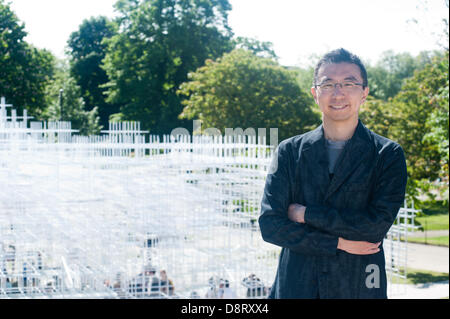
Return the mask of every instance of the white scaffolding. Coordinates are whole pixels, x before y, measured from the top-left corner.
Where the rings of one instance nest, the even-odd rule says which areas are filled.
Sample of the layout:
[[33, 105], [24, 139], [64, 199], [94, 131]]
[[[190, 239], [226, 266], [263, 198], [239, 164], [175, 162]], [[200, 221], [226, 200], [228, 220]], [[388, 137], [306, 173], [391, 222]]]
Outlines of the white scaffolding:
[[413, 200], [410, 207], [405, 199], [404, 206], [399, 211], [395, 222], [391, 227], [383, 243], [386, 263], [386, 271], [389, 283], [388, 288], [388, 295], [391, 296], [402, 295], [406, 294], [407, 285], [405, 285], [407, 276], [407, 262], [408, 258], [407, 251], [408, 235], [418, 229], [414, 222], [415, 216], [420, 211], [414, 208], [414, 204]]
[[[273, 281], [278, 261], [279, 248], [262, 241], [257, 222], [265, 179], [273, 150], [264, 140], [240, 136], [228, 137], [187, 136], [169, 137], [147, 136], [135, 122], [110, 123], [109, 129], [100, 136], [85, 137], [76, 135], [69, 122], [28, 122], [29, 117], [7, 116], [6, 103], [2, 98], [0, 107], [0, 298], [193, 298], [216, 297], [226, 279], [239, 298], [264, 298]], [[406, 254], [390, 254], [390, 271], [395, 272], [406, 259]], [[392, 241], [393, 252], [404, 246], [399, 235], [399, 241]], [[165, 270], [171, 282], [162, 280], [160, 270]], [[400, 223], [394, 231], [405, 231]]]

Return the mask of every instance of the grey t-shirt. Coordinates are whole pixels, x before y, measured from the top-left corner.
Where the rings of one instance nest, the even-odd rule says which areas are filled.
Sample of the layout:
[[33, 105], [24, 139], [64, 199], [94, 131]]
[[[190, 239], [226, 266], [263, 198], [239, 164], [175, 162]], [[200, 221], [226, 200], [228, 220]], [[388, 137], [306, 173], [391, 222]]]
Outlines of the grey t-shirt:
[[326, 142], [326, 147], [328, 155], [329, 165], [329, 172], [330, 174], [334, 174], [334, 169], [337, 161], [341, 153], [344, 148], [347, 141], [332, 141], [327, 139]]

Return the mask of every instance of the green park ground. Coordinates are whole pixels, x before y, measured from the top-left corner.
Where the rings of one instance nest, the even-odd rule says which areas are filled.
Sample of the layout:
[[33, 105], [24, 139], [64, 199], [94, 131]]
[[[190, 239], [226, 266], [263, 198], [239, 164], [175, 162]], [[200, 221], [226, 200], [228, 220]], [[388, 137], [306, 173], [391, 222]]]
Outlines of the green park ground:
[[[422, 202], [420, 206], [421, 211], [415, 219], [416, 224], [420, 227], [412, 234], [408, 236], [407, 240], [409, 243], [413, 243], [436, 246], [449, 247], [449, 219], [448, 202], [438, 201]], [[444, 282], [449, 280], [449, 272], [440, 272], [428, 270], [408, 268], [406, 282], [402, 282], [411, 285], [417, 285], [431, 283]]]
[[429, 202], [425, 202], [421, 204], [421, 213], [415, 218], [416, 222], [419, 226], [419, 228], [413, 235], [408, 238], [408, 242], [435, 245], [449, 247], [449, 210], [448, 202], [446, 203], [442, 201], [431, 201]]

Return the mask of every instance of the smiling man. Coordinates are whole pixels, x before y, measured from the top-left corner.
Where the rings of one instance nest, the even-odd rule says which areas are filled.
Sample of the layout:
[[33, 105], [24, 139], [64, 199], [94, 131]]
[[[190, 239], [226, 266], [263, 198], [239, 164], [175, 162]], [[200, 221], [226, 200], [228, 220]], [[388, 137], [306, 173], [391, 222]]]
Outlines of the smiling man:
[[365, 101], [369, 92], [366, 70], [358, 57], [343, 49], [338, 49], [327, 54], [321, 59], [315, 69], [313, 86], [311, 92], [322, 113], [322, 125], [312, 131], [280, 142], [273, 162], [276, 166], [267, 176], [259, 222], [263, 240], [282, 247], [277, 273], [269, 298], [387, 298], [387, 282], [382, 241], [395, 219], [404, 200], [407, 176], [404, 154], [400, 145], [367, 129], [359, 119], [359, 108]]

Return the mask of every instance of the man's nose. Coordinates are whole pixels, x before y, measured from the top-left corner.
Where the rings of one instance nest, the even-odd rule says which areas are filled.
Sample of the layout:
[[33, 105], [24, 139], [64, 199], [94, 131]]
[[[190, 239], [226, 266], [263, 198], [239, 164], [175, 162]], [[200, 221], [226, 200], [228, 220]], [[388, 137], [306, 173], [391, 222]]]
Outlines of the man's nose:
[[343, 90], [342, 85], [338, 84], [334, 86], [333, 92], [333, 96], [337, 96], [344, 95], [344, 91]]

